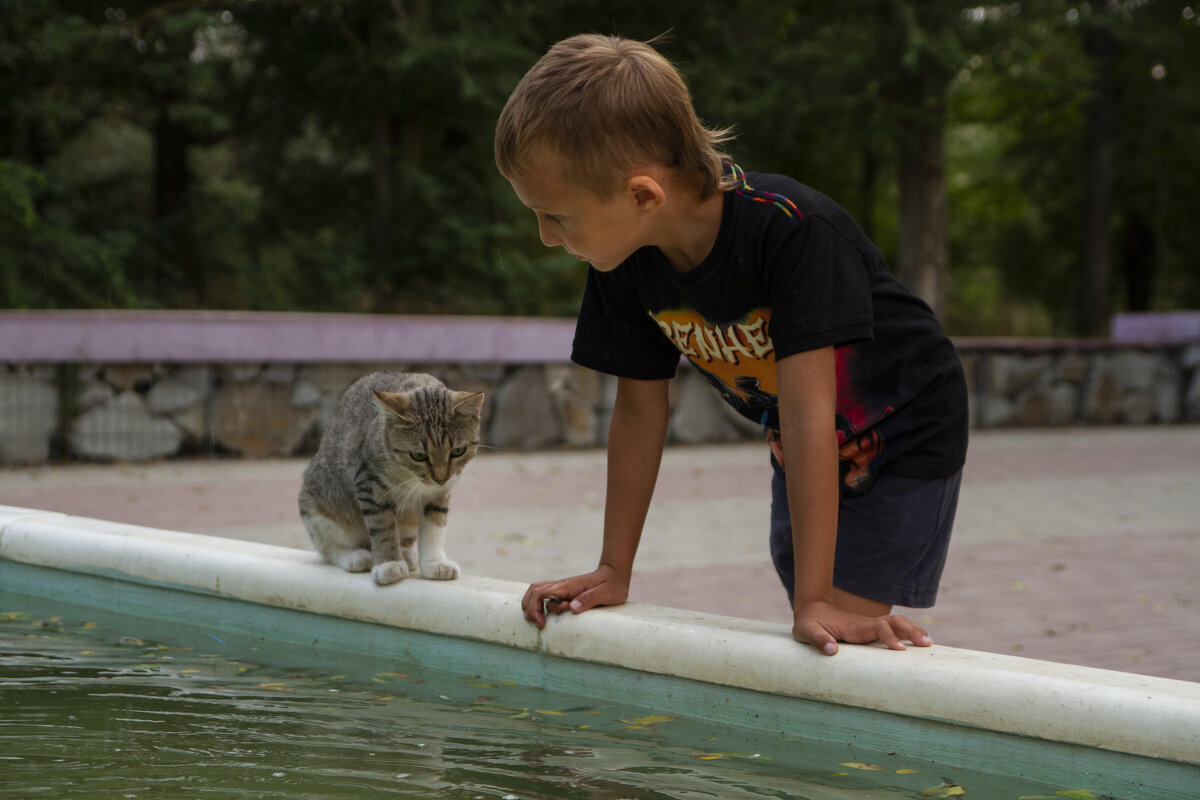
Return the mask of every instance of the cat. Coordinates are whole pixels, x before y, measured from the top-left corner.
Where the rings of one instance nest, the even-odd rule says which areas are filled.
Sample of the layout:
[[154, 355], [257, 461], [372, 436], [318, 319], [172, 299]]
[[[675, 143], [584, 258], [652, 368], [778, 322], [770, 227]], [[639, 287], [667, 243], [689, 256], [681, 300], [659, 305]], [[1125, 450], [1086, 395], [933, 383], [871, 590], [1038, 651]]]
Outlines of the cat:
[[451, 491], [479, 446], [483, 393], [451, 391], [438, 378], [420, 373], [373, 372], [357, 380], [344, 393], [305, 473], [299, 495], [300, 515], [318, 552], [326, 561], [349, 572], [369, 572], [377, 585], [395, 584], [418, 568], [426, 579], [449, 580], [459, 577], [459, 566], [445, 555], [444, 540]]

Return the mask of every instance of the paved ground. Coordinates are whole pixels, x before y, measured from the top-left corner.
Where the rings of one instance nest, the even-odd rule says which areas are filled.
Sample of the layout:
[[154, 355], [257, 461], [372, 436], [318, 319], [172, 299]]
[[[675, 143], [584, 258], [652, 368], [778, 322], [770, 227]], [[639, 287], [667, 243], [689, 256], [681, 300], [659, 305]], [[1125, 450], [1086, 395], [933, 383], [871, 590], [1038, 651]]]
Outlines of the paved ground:
[[[1200, 682], [1200, 426], [1174, 427], [977, 432], [973, 435], [956, 530], [938, 604], [934, 608], [906, 612], [926, 625], [940, 644]], [[764, 445], [743, 444], [669, 449], [639, 555], [631, 600], [780, 622], [791, 621], [786, 600], [766, 556], [769, 470]], [[309, 543], [294, 507], [304, 461], [224, 461], [108, 466], [67, 466], [0, 470], [0, 504], [32, 507], [137, 524], [307, 548]], [[598, 555], [604, 476], [602, 451], [479, 455], [454, 496], [448, 552], [470, 573], [526, 582], [591, 570]]]

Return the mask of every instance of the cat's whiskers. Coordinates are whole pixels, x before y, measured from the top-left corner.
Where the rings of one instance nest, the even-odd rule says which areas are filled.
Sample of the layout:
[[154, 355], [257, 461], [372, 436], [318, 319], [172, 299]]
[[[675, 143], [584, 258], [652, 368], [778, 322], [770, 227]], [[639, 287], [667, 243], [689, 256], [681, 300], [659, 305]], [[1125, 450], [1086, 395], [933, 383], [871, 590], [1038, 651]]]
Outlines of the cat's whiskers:
[[418, 500], [426, 489], [426, 485], [417, 475], [409, 474], [388, 488], [384, 495], [385, 501], [399, 508], [407, 508], [412, 506], [414, 500]]
[[465, 488], [462, 490], [472, 495], [472, 500], [476, 499], [476, 486], [482, 482], [474, 476], [468, 476], [464, 473], [460, 473], [458, 482], [454, 485], [461, 485]]

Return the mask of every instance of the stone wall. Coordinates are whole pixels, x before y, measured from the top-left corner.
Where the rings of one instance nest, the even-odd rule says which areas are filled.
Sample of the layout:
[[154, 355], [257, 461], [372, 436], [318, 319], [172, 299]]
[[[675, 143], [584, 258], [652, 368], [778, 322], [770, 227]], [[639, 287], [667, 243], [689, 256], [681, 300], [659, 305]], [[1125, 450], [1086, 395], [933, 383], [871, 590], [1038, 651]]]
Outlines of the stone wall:
[[[73, 312], [65, 319], [35, 312], [0, 312], [0, 464], [28, 464], [60, 459], [134, 461], [203, 455], [258, 457], [304, 456], [313, 452], [343, 390], [358, 377], [376, 369], [430, 372], [455, 389], [484, 391], [484, 441], [489, 446], [505, 450], [603, 446], [615, 392], [615, 380], [565, 362], [573, 323], [569, 320], [404, 319], [331, 317], [320, 315], [100, 315]], [[961, 340], [957, 343], [967, 372], [973, 427], [1200, 423], [1200, 340], [1182, 341]], [[722, 403], [698, 372], [684, 362], [672, 384], [671, 443], [689, 444], [758, 438], [759, 430]], [[111, 321], [119, 322], [121, 339], [103, 335]], [[329, 359], [331, 353], [355, 354], [354, 362]], [[140, 349], [137, 358], [122, 360], [112, 356]], [[171, 332], [176, 340], [166, 342], [156, 331]], [[46, 342], [52, 332], [63, 340]], [[146, 334], [145, 324], [161, 327]]]
[[1115, 344], [1068, 343], [1061, 345], [1030, 343], [1018, 345], [959, 343], [971, 392], [972, 420], [974, 427], [1142, 424], [1200, 422], [1200, 343], [1178, 346], [1126, 346]]
[[[0, 373], [0, 464], [23, 464], [62, 458], [110, 461], [137, 461], [195, 455], [235, 455], [254, 458], [300, 456], [312, 453], [342, 391], [358, 377], [376, 368], [429, 372], [456, 389], [485, 391], [484, 418], [485, 443], [503, 450], [601, 446], [604, 442], [616, 380], [570, 364], [267, 364], [206, 364], [6, 365]], [[972, 425], [976, 428], [1200, 422], [1200, 344], [1176, 347], [964, 345], [960, 347], [970, 386]], [[684, 363], [672, 384], [671, 442], [688, 444], [757, 438], [757, 426], [732, 412], [694, 369]]]

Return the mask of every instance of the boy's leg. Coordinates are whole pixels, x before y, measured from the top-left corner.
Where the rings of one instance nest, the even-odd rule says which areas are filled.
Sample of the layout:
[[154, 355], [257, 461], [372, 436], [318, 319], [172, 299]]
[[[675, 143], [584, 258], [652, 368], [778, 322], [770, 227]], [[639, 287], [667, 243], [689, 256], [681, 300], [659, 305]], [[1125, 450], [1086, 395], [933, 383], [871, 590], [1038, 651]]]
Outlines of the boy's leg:
[[[934, 604], [956, 511], [961, 472], [947, 479], [919, 479], [880, 475], [868, 494], [840, 502], [834, 577], [835, 603], [839, 608], [871, 616], [888, 614], [891, 606], [926, 607]], [[770, 543], [773, 562], [792, 603], [794, 596], [794, 571], [791, 526], [783, 472], [776, 467], [772, 481], [772, 497]]]
[[769, 547], [774, 567], [787, 593], [790, 608], [794, 602], [794, 553], [790, 515], [790, 509], [787, 498], [785, 475], [773, 456], [770, 461], [773, 469], [771, 488], [772, 493]]

